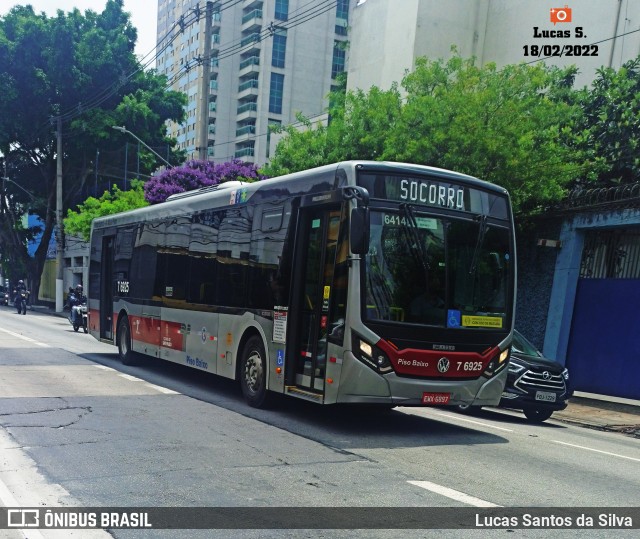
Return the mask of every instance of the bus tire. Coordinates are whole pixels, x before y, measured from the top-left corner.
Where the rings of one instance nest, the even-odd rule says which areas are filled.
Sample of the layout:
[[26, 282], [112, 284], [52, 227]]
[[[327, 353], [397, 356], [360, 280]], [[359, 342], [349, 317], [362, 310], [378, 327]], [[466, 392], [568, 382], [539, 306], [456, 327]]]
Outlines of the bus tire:
[[475, 415], [479, 413], [482, 409], [482, 406], [466, 404], [461, 404], [456, 407], [458, 411], [469, 415]]
[[266, 354], [262, 340], [259, 336], [255, 335], [248, 339], [242, 349], [240, 360], [240, 364], [239, 381], [244, 398], [251, 407], [259, 408], [263, 408], [268, 406], [270, 400], [266, 386], [267, 379]]
[[135, 352], [133, 352], [131, 344], [131, 333], [128, 318], [125, 314], [120, 320], [118, 324], [117, 339], [118, 351], [122, 364], [129, 366], [136, 365], [137, 363], [137, 358]]

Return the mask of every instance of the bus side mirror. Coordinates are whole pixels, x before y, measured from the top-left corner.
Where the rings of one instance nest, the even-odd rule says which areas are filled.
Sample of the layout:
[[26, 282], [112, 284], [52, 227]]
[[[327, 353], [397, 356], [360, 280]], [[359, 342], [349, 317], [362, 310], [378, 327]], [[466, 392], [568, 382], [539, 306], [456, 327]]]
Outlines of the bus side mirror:
[[354, 254], [361, 255], [367, 254], [369, 250], [369, 238], [370, 218], [369, 207], [358, 207], [353, 209], [351, 214], [350, 233], [351, 250]]

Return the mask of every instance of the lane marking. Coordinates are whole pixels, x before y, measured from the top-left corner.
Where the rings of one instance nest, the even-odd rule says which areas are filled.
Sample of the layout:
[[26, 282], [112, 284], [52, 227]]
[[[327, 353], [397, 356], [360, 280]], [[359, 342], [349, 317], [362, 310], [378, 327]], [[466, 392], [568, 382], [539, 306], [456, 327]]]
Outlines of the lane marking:
[[116, 372], [116, 370], [110, 367], [103, 365], [93, 365], [93, 367], [103, 370], [108, 371]]
[[144, 384], [162, 393], [170, 395], [175, 394], [180, 394], [180, 393], [170, 389], [164, 387], [149, 383]]
[[42, 347], [49, 347], [49, 345], [44, 343], [42, 343], [30, 338], [14, 332], [1, 328], [0, 327], [0, 331], [1, 331], [8, 334], [12, 336]]
[[499, 430], [507, 432], [514, 432], [514, 430], [474, 420], [458, 416], [458, 415], [441, 412], [433, 410], [431, 412], [436, 415], [438, 415], [454, 419], [460, 421], [466, 422], [485, 427]]
[[[0, 500], [6, 509], [17, 508], [21, 507], [8, 488], [2, 480], [0, 480]], [[44, 539], [44, 537], [37, 529], [25, 529], [9, 528], [21, 533], [25, 539]]]
[[137, 382], [143, 382], [143, 380], [139, 378], [123, 373], [118, 373], [118, 377], [119, 376], [127, 380]]
[[165, 394], [181, 394], [173, 390], [144, 381], [144, 380], [125, 373], [118, 373], [118, 376], [130, 381], [137, 382], [141, 382], [148, 387]]
[[616, 457], [631, 460], [636, 462], [640, 462], [640, 458], [636, 458], [601, 450], [599, 450], [587, 447], [573, 444], [556, 440], [552, 440], [552, 442], [563, 445], [581, 449], [598, 453]]
[[406, 481], [409, 483], [449, 498], [459, 502], [478, 507], [490, 508], [491, 507], [502, 507], [502, 506], [483, 500], [453, 489], [427, 481]]

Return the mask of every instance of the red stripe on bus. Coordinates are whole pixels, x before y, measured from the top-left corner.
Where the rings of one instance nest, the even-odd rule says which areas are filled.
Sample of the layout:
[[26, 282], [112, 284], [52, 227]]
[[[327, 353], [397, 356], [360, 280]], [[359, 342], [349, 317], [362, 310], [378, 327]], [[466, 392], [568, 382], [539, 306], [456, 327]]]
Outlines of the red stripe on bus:
[[499, 347], [491, 348], [483, 353], [469, 352], [445, 352], [441, 351], [412, 349], [397, 350], [384, 340], [380, 340], [376, 345], [387, 354], [396, 372], [400, 374], [428, 377], [453, 378], [476, 378], [482, 374], [490, 362], [500, 351]]

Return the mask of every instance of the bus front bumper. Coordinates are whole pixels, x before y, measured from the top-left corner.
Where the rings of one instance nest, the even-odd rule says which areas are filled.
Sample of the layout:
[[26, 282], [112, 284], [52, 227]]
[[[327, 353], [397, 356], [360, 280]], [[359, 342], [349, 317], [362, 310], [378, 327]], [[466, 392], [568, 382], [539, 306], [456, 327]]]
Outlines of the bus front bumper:
[[506, 382], [507, 368], [490, 378], [482, 376], [476, 379], [454, 380], [437, 380], [402, 377], [392, 373], [385, 375], [378, 374], [355, 358], [351, 353], [347, 351], [343, 368], [343, 374], [337, 400], [340, 403], [358, 403], [381, 404], [400, 406], [424, 406], [423, 397], [425, 393], [441, 393], [449, 395], [448, 405], [472, 404], [476, 406], [496, 406], [499, 402]]

